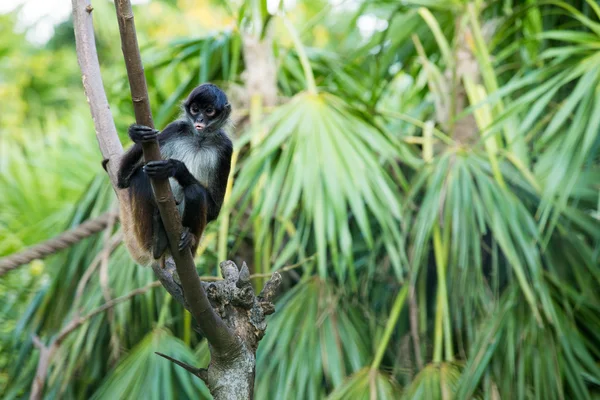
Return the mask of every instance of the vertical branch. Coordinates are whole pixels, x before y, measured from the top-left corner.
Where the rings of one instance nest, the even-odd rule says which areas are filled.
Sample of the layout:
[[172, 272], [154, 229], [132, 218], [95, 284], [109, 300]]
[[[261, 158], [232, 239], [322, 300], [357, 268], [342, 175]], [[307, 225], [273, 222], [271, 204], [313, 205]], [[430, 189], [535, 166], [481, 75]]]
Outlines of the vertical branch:
[[377, 348], [375, 356], [370, 368], [374, 371], [378, 369], [383, 358], [385, 351], [390, 340], [399, 317], [404, 305], [409, 289], [409, 285], [405, 284], [399, 291], [395, 299], [380, 343]]
[[[213, 310], [201, 285], [189, 247], [179, 252], [178, 245], [182, 228], [179, 214], [173, 197], [168, 179], [151, 179], [152, 187], [163, 224], [166, 230], [171, 252], [181, 284], [186, 303], [200, 328], [216, 351], [226, 352], [239, 345], [238, 341], [219, 317]], [[115, 0], [115, 4], [123, 53], [130, 85], [137, 123], [146, 125], [153, 126], [149, 104], [146, 84], [136, 36], [135, 24], [131, 5], [129, 0]], [[158, 140], [143, 144], [143, 150], [145, 162], [162, 160]]]
[[[82, 75], [82, 81], [94, 123], [96, 134], [102, 154], [105, 159], [111, 160], [123, 152], [123, 148], [119, 140], [103, 85], [94, 37], [94, 33], [91, 13], [93, 9], [89, 0], [72, 0], [74, 31], [75, 35], [77, 56]], [[107, 171], [112, 183], [116, 187], [118, 164], [109, 162], [107, 166]]]
[[124, 56], [133, 104], [135, 116], [137, 123], [151, 127], [154, 127], [145, 77], [144, 70], [139, 49], [132, 8], [129, 0], [115, 0], [115, 4], [119, 29], [121, 36], [121, 48]]
[[[178, 246], [181, 229], [180, 219], [168, 180], [152, 180], [152, 189], [170, 244], [172, 260], [168, 260], [166, 267], [152, 266], [163, 286], [192, 314], [210, 345], [211, 361], [206, 376], [208, 386], [215, 399], [253, 399], [256, 348], [266, 329], [266, 316], [275, 312], [271, 300], [281, 280], [280, 274], [274, 273], [259, 296], [254, 295], [249, 278], [249, 271], [245, 264], [239, 269], [233, 262], [221, 262], [221, 270], [225, 280], [202, 287], [189, 247], [180, 252]], [[77, 54], [83, 77], [84, 87], [92, 113], [99, 143], [102, 153], [109, 161], [107, 169], [115, 188], [118, 164], [109, 162], [122, 151], [103, 88], [94, 40], [90, 0], [72, 0]], [[129, 0], [115, 0], [116, 11], [119, 24], [122, 47], [126, 64], [137, 122], [149, 126], [153, 125], [142, 64], [136, 37], [133, 14]], [[143, 145], [145, 162], [162, 159], [157, 140]], [[59, 346], [64, 337], [83, 322], [82, 317], [72, 321], [51, 345]], [[116, 190], [120, 201], [129, 204], [128, 190]], [[113, 299], [113, 304], [121, 299]], [[104, 311], [101, 307], [96, 313]]]

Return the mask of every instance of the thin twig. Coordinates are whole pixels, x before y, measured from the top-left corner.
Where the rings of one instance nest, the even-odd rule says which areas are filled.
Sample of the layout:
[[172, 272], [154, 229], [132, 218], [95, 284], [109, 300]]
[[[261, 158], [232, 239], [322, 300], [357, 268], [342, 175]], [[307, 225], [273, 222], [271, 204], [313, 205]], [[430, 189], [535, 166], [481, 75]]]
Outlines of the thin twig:
[[207, 370], [208, 369], [194, 367], [188, 364], [173, 358], [169, 356], [159, 352], [154, 353], [168, 360], [185, 369], [189, 372], [203, 380], [208, 385]]
[[[90, 264], [90, 265], [81, 278], [78, 283], [75, 296], [74, 305], [74, 310], [79, 310], [81, 299], [85, 288], [89, 280], [99, 265], [101, 261], [102, 257], [102, 253], [98, 253]], [[121, 243], [123, 238], [121, 230], [111, 237], [109, 249], [111, 255]]]
[[143, 287], [133, 290], [127, 294], [111, 300], [96, 308], [82, 317], [77, 315], [61, 330], [49, 346], [44, 345], [36, 335], [32, 335], [32, 340], [35, 346], [40, 349], [40, 356], [32, 386], [30, 399], [35, 400], [41, 399], [43, 390], [50, 365], [53, 356], [67, 336], [83, 324], [96, 315], [110, 309], [118, 304], [126, 301], [137, 295], [145, 293], [151, 289], [160, 286], [160, 281], [154, 281]]
[[145, 286], [134, 290], [125, 295], [116, 298], [109, 301], [98, 307], [82, 317], [76, 318], [61, 331], [57, 337], [56, 341], [61, 342], [70, 333], [84, 323], [96, 315], [110, 309], [116, 305], [126, 301], [137, 295], [143, 294], [153, 288], [160, 286], [160, 281], [154, 281]]
[[280, 273], [289, 271], [297, 268], [314, 259], [316, 255], [315, 255], [308, 257], [295, 264], [294, 264], [284, 267], [281, 268], [276, 271], [271, 272], [267, 273], [255, 274], [250, 275], [250, 279], [259, 278], [270, 277], [272, 276], [274, 272], [280, 272]]
[[[308, 257], [295, 264], [283, 267], [275, 271], [267, 273], [253, 274], [249, 275], [249, 279], [254, 279], [261, 278], [270, 277], [276, 272], [282, 273], [290, 271], [295, 269], [314, 259], [316, 255]], [[199, 276], [200, 280], [205, 282], [220, 281], [224, 278], [214, 276]]]
[[43, 344], [37, 335], [33, 335], [32, 340], [35, 346], [40, 350], [40, 354], [36, 371], [32, 385], [30, 399], [33, 400], [38, 400], [42, 398], [42, 393], [46, 378], [50, 360], [51, 354], [51, 349]]

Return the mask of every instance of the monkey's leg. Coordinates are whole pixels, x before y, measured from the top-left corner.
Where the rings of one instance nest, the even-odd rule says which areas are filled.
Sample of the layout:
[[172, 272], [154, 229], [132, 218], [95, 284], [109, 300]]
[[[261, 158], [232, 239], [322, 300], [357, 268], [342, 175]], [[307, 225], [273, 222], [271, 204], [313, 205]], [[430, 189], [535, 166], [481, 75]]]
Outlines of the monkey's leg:
[[153, 218], [153, 258], [158, 259], [164, 254], [168, 246], [168, 240], [165, 229], [160, 216], [159, 210], [155, 207]]
[[185, 205], [182, 220], [183, 229], [181, 236], [178, 250], [182, 250], [186, 247], [191, 246], [194, 253], [198, 244], [198, 238], [202, 233], [206, 225], [207, 205], [207, 195], [206, 190], [194, 177], [189, 171], [183, 162], [169, 158], [169, 160], [151, 161], [144, 166], [144, 170], [148, 176], [152, 178], [163, 179], [174, 177], [182, 187], [185, 201]]
[[196, 181], [196, 182], [183, 188], [184, 190], [185, 205], [182, 220], [182, 224], [184, 227], [179, 245], [179, 251], [189, 246], [191, 247], [192, 255], [194, 255], [199, 243], [200, 236], [204, 230], [207, 222], [207, 193], [203, 186]]

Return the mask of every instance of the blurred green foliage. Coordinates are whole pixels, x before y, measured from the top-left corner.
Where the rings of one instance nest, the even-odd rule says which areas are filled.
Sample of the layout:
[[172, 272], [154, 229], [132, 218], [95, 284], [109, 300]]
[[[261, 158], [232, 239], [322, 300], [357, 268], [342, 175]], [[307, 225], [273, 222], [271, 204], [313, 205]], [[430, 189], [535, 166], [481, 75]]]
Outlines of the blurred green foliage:
[[[223, 86], [236, 106], [234, 135], [239, 153], [231, 195], [220, 216], [207, 230], [197, 262], [200, 274], [215, 275], [219, 259], [246, 260], [254, 272], [268, 272], [296, 262], [301, 266], [285, 274], [284, 288], [257, 355], [256, 397], [263, 399], [445, 399], [449, 398], [588, 399], [600, 397], [600, 93], [600, 7], [594, 0], [534, 1], [389, 0], [341, 2], [301, 1], [281, 7], [303, 43], [295, 43], [284, 20], [260, 0], [198, 2], [156, 1], [133, 7], [155, 121], [160, 128], [177, 116], [181, 100], [193, 86], [208, 80]], [[53, 37], [44, 45], [30, 44], [18, 27], [16, 12], [0, 16], [0, 256], [11, 254], [115, 207], [115, 197], [102, 169], [92, 122], [81, 85], [70, 20], [57, 26]], [[191, 329], [191, 317], [160, 288], [150, 289], [85, 322], [66, 338], [52, 359], [45, 390], [45, 398], [210, 398], [204, 383], [153, 354], [155, 350], [203, 367], [208, 361], [207, 343]], [[28, 397], [39, 357], [32, 334], [48, 344], [75, 317], [154, 281], [151, 270], [134, 265], [120, 245], [103, 266], [96, 262], [119, 225], [48, 258], [22, 267], [0, 278], [0, 394], [7, 399]], [[105, 89], [122, 140], [133, 115], [113, 7], [110, 2], [94, 2], [94, 24]], [[275, 65], [279, 103], [273, 107], [253, 107], [245, 85], [244, 38], [268, 38]]]

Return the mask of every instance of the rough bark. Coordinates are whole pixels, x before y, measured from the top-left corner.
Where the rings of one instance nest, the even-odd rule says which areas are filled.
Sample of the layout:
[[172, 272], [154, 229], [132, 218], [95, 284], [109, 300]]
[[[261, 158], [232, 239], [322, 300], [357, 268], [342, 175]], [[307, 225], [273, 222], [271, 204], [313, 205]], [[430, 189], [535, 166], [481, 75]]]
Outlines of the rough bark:
[[[216, 351], [210, 342], [211, 361], [207, 369], [199, 369], [161, 354], [158, 354], [174, 362], [204, 380], [215, 399], [247, 399], [252, 398], [255, 370], [255, 355], [259, 342], [265, 334], [266, 326], [266, 317], [275, 311], [272, 301], [282, 278], [278, 272], [274, 273], [259, 295], [255, 295], [251, 282], [248, 268], [245, 263], [239, 268], [231, 260], [220, 263], [223, 280], [214, 282], [202, 282], [212, 307], [228, 328], [239, 340], [239, 347], [230, 347], [229, 351]], [[164, 268], [155, 265], [154, 269], [161, 282], [173, 297], [183, 304], [189, 311], [189, 306], [186, 302], [173, 263], [170, 259]]]
[[[162, 284], [193, 316], [199, 328], [208, 341], [211, 353], [211, 363], [206, 371], [172, 360], [204, 380], [215, 399], [253, 399], [255, 354], [258, 343], [266, 328], [265, 316], [273, 312], [274, 308], [270, 301], [281, 279], [279, 274], [275, 273], [259, 296], [255, 296], [249, 281], [248, 269], [244, 265], [240, 270], [231, 262], [221, 263], [224, 280], [214, 283], [201, 283], [189, 248], [179, 253], [177, 248], [181, 230], [180, 218], [167, 180], [152, 180], [154, 194], [169, 239], [173, 260], [168, 260], [166, 268], [153, 267]], [[93, 26], [91, 16], [92, 8], [89, 0], [72, 0], [75, 32], [78, 59], [82, 72], [84, 87], [93, 116], [98, 140], [103, 155], [108, 160], [107, 171], [115, 188], [119, 157], [122, 151], [103, 87], [94, 40]], [[153, 126], [144, 74], [138, 47], [132, 10], [129, 0], [115, 0], [116, 10], [137, 123]], [[145, 162], [161, 159], [157, 141], [143, 145]], [[120, 201], [127, 201], [127, 191], [116, 190]]]

